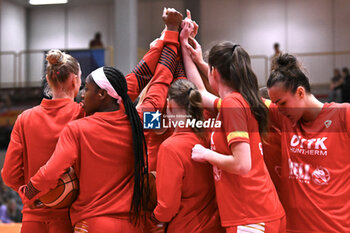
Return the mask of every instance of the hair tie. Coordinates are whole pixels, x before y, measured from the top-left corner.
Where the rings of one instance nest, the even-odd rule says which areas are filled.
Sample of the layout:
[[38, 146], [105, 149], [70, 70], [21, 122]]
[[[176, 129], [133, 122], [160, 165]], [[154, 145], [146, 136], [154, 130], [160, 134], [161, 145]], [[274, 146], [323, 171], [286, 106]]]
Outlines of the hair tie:
[[187, 94], [188, 94], [188, 97], [193, 89], [194, 90], [192, 87], [190, 87]]
[[238, 44], [234, 44], [232, 50], [232, 55], [234, 52], [236, 47], [241, 46]]
[[59, 75], [60, 73], [61, 72], [57, 71], [56, 74]]

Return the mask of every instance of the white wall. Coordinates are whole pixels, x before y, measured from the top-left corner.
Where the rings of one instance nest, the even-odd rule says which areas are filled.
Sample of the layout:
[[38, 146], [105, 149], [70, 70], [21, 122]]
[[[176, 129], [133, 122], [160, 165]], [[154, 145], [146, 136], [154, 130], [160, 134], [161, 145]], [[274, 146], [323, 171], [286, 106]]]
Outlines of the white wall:
[[[349, 24], [350, 20], [350, 2], [346, 0], [334, 0], [334, 7], [333, 0], [310, 0], [306, 1], [302, 0], [247, 0], [243, 1], [237, 0], [220, 0], [216, 1], [208, 0], [202, 0], [202, 6], [201, 13], [202, 21], [200, 27], [200, 33], [202, 33], [202, 43], [204, 47], [208, 47], [212, 41], [221, 40], [231, 40], [242, 44], [249, 53], [254, 54], [262, 54], [269, 55], [273, 53], [272, 46], [275, 41], [280, 42], [282, 50], [294, 53], [317, 52], [333, 51], [333, 37], [335, 41], [335, 50], [349, 50], [350, 30]], [[335, 19], [333, 24], [333, 14]]]
[[[18, 52], [25, 49], [26, 45], [26, 11], [24, 7], [11, 2], [11, 1], [4, 0], [1, 2], [0, 15], [0, 31], [1, 29], [0, 38], [0, 48], [2, 52], [11, 51]], [[12, 86], [13, 81], [15, 73], [14, 70], [14, 55], [2, 55], [1, 58], [0, 74], [2, 87]]]
[[71, 49], [75, 49], [88, 48], [89, 42], [94, 36], [95, 32], [102, 32], [102, 40], [106, 46], [108, 45], [112, 45], [113, 39], [113, 34], [110, 29], [110, 25], [113, 21], [111, 5], [105, 4], [100, 4], [98, 5], [86, 5], [66, 7], [67, 6], [46, 6], [29, 8], [30, 14], [29, 23], [30, 32], [29, 39], [30, 43], [29, 45], [30, 49], [48, 49], [52, 48]]
[[113, 32], [109, 27], [113, 22], [113, 8], [109, 5], [95, 5], [81, 6], [73, 7], [68, 10], [68, 47], [72, 49], [73, 48], [87, 48], [90, 40], [94, 37], [95, 32], [101, 32], [103, 44], [113, 46]]
[[[222, 40], [230, 40], [240, 44], [252, 55], [259, 54], [269, 56], [273, 53], [272, 46], [274, 42], [279, 41], [283, 51], [293, 53], [301, 53], [335, 51], [350, 51], [350, 13], [350, 0], [243, 0], [201, 0], [200, 6], [201, 18], [199, 33], [201, 34], [201, 42], [204, 50], [209, 49], [214, 42]], [[97, 30], [102, 32], [102, 40], [106, 46], [114, 46], [114, 38], [115, 20], [113, 3], [104, 1], [96, 3], [90, 1], [84, 4], [64, 6], [52, 6], [32, 7], [28, 9], [28, 36], [26, 40], [26, 11], [24, 7], [15, 4], [10, 0], [2, 0], [0, 19], [1, 29], [0, 47], [1, 51], [10, 50], [19, 51], [25, 49], [28, 43], [28, 49], [73, 48], [87, 48], [89, 41]], [[161, 16], [163, 7], [173, 7], [185, 13], [184, 0], [139, 0], [138, 9], [138, 39], [139, 55], [142, 56], [148, 48], [149, 43], [159, 35], [164, 26]], [[336, 56], [325, 56], [321, 58], [309, 57], [301, 57], [313, 83], [328, 83], [333, 67], [350, 66], [350, 55], [338, 55]], [[28, 79], [33, 82], [39, 81], [42, 74], [43, 53], [30, 56], [28, 68], [31, 68]], [[253, 59], [253, 64], [261, 83], [265, 83], [265, 65], [263, 59]], [[3, 81], [10, 76], [11, 58], [7, 56], [2, 59], [1, 73]]]
[[[29, 25], [29, 49], [34, 50], [48, 50], [52, 48], [63, 49], [81, 49], [88, 48], [89, 42], [94, 36], [95, 32], [101, 32], [102, 36], [102, 40], [105, 46], [113, 46], [113, 31], [111, 27], [113, 23], [113, 5], [108, 3], [100, 4], [90, 4], [85, 5], [73, 6], [43, 6], [30, 8]], [[31, 55], [28, 68], [31, 68], [29, 74], [29, 81], [34, 84], [39, 83], [43, 73], [43, 68], [44, 54], [40, 53]]]
[[[335, 47], [335, 51], [350, 51], [350, 23], [349, 25], [350, 19], [350, 4], [348, 0], [335, 0], [335, 7], [334, 12], [335, 18], [335, 26], [334, 31], [335, 37], [334, 41]], [[341, 55], [336, 57], [336, 66], [338, 67], [342, 67], [346, 66], [350, 67], [350, 56], [348, 55]]]
[[161, 17], [164, 7], [171, 7], [176, 9], [182, 13], [185, 17], [185, 12], [183, 0], [154, 0], [150, 1], [139, 1], [138, 8], [138, 46], [141, 50], [139, 55], [143, 55], [149, 48], [149, 45], [152, 41], [160, 36], [160, 34], [164, 28], [164, 23]]
[[[200, 30], [203, 49], [209, 49], [214, 41], [229, 40], [239, 43], [246, 49], [249, 54], [254, 55], [258, 54], [270, 56], [273, 52], [272, 46], [274, 42], [279, 42], [283, 51], [291, 53], [309, 53], [313, 52], [350, 51], [350, 29], [349, 25], [350, 19], [350, 1], [344, 0], [310, 0], [306, 1], [302, 0], [247, 0], [243, 1], [237, 0], [219, 0], [215, 1], [207, 0], [202, 0], [201, 5], [201, 20]], [[340, 56], [308, 57], [300, 57], [300, 58], [308, 72], [312, 83], [328, 83], [334, 67], [350, 66], [350, 55], [344, 55]], [[253, 59], [253, 64], [256, 72], [259, 78], [259, 82], [263, 85], [265, 80], [265, 67], [262, 59]]]

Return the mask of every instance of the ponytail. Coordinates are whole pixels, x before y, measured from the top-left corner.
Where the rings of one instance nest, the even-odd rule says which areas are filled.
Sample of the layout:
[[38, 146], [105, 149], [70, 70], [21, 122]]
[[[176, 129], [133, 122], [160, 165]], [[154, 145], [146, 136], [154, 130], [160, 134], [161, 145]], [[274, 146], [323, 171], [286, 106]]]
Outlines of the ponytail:
[[[133, 103], [127, 93], [127, 84], [124, 75], [118, 70], [112, 67], [104, 67], [103, 70], [107, 78], [115, 90], [121, 97], [125, 106], [125, 110], [131, 124], [133, 141], [134, 159], [134, 188], [130, 210], [130, 214], [131, 222], [135, 224], [139, 222], [142, 206], [142, 200], [146, 200], [147, 203], [149, 199], [149, 187], [148, 176], [143, 176], [148, 173], [148, 159], [146, 143], [142, 126], [140, 117]], [[143, 197], [144, 194], [147, 197]], [[144, 157], [145, 153], [147, 155]]]
[[250, 58], [247, 52], [240, 46], [231, 42], [222, 42], [212, 47], [209, 53], [209, 65], [218, 68], [217, 69], [226, 85], [239, 92], [248, 103], [253, 114], [258, 123], [260, 136], [263, 138], [267, 130], [268, 120], [268, 110], [259, 93], [257, 78], [251, 66]]
[[[187, 114], [193, 119], [197, 121], [204, 121], [202, 102], [202, 98], [200, 93], [196, 86], [191, 82], [187, 80], [183, 79], [179, 79], [170, 86], [168, 94], [170, 99], [173, 99], [177, 104], [185, 109]], [[207, 139], [207, 134], [203, 128], [194, 127], [193, 130], [199, 139], [201, 139], [204, 143]]]

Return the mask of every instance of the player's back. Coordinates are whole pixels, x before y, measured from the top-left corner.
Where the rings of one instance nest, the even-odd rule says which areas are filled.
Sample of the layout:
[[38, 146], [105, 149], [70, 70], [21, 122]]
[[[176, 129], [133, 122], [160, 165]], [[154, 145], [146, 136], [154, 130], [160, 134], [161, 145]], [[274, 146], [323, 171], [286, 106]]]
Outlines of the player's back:
[[128, 218], [133, 192], [134, 180], [134, 156], [131, 126], [127, 116], [123, 110], [111, 112], [97, 112], [90, 116], [71, 123], [69, 126], [75, 136], [75, 143], [79, 143], [79, 155], [76, 165], [76, 169], [80, 184], [80, 190], [78, 198], [73, 204], [71, 210], [72, 223], [74, 224], [76, 220], [103, 215], [113, 215], [122, 218]]
[[21, 136], [23, 140], [22, 142], [25, 149], [24, 153], [27, 163], [24, 164], [25, 168], [25, 182], [28, 182], [30, 177], [34, 175], [42, 165], [44, 165], [51, 156], [54, 151], [56, 145], [61, 132], [68, 123], [84, 116], [84, 113], [81, 106], [69, 99], [55, 99], [53, 100], [43, 99], [40, 105], [37, 106], [22, 113], [20, 119]]

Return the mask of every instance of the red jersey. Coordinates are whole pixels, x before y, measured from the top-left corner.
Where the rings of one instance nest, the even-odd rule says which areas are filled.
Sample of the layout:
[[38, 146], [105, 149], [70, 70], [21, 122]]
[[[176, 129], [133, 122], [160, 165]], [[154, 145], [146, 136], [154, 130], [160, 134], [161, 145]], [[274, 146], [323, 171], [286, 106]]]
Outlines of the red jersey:
[[287, 118], [282, 115], [273, 103], [270, 107], [270, 114], [273, 122], [280, 128], [282, 135], [281, 141], [282, 159], [282, 187], [281, 200], [286, 211], [287, 221], [287, 231], [292, 232], [350, 232], [350, 158], [349, 154], [350, 148], [350, 104], [325, 103], [321, 111], [315, 120], [308, 122], [301, 122], [293, 123]]
[[[173, 80], [173, 78], [176, 66], [176, 59], [179, 47], [178, 36], [178, 32], [172, 31], [167, 31], [167, 34], [165, 34], [163, 51], [162, 51], [155, 71], [154, 78], [150, 81], [149, 88], [143, 102], [138, 110], [139, 110], [142, 120], [143, 116], [143, 112], [154, 112], [158, 110], [162, 113], [165, 105], [169, 86]], [[172, 130], [167, 130], [164, 134], [160, 135], [156, 134], [153, 129], [145, 129], [145, 135], [147, 143], [149, 159], [149, 165], [150, 171], [154, 171], [156, 167], [157, 159], [157, 155], [160, 144], [168, 137], [172, 134]]]
[[[20, 186], [28, 183], [30, 178], [49, 160], [56, 146], [60, 134], [64, 127], [70, 122], [84, 116], [84, 112], [80, 105], [74, 102], [70, 99], [55, 99], [53, 100], [43, 99], [40, 105], [25, 111], [18, 116], [11, 135], [11, 140], [6, 153], [4, 166], [2, 170], [2, 176], [6, 185], [17, 191]], [[23, 221], [43, 221], [52, 218], [59, 218], [60, 215], [67, 215], [69, 209], [61, 209], [53, 210], [48, 208], [40, 209], [31, 209], [26, 205], [24, 205], [23, 212]]]
[[[153, 84], [152, 77], [164, 76], [171, 81], [173, 80], [172, 76], [176, 74], [178, 76], [183, 75], [183, 66], [179, 65], [178, 54], [178, 48], [179, 44], [178, 39], [178, 32], [172, 31], [165, 31], [164, 38], [163, 40], [157, 40], [156, 44], [149, 50], [132, 72], [126, 76], [128, 90], [128, 94], [133, 101], [137, 98], [143, 89], [150, 81], [152, 86]], [[157, 135], [151, 130], [145, 130], [149, 159], [149, 168], [151, 172], [156, 170], [157, 154], [159, 146], [165, 139], [171, 135], [171, 130], [162, 135]], [[165, 91], [167, 94], [169, 83], [161, 81], [168, 86], [164, 90], [165, 92], [161, 91], [160, 96], [165, 101], [162, 104], [157, 106], [148, 104], [142, 106], [143, 111], [152, 111], [161, 110], [164, 106], [166, 97]], [[166, 46], [165, 51], [163, 51], [164, 46]], [[176, 67], [175, 71], [172, 67]], [[178, 60], [174, 60], [175, 57]]]
[[211, 136], [211, 149], [219, 153], [231, 156], [230, 144], [237, 142], [244, 142], [249, 143], [251, 152], [251, 170], [245, 175], [235, 175], [222, 170], [213, 166], [217, 199], [221, 220], [222, 226], [226, 227], [240, 225], [271, 221], [276, 220], [284, 216], [284, 211], [278, 197], [263, 160], [261, 141], [258, 128], [258, 124], [250, 109], [249, 105], [239, 93], [234, 92], [220, 101], [216, 102], [220, 107], [217, 120], [222, 122], [221, 129], [215, 129]]
[[[120, 218], [128, 218], [133, 193], [134, 175], [134, 158], [133, 154], [131, 125], [125, 112], [123, 105], [120, 105], [121, 109], [113, 112], [97, 112], [90, 116], [70, 123], [64, 130], [58, 142], [54, 153], [49, 161], [32, 177], [31, 181], [34, 187], [44, 194], [50, 189], [56, 186], [57, 181], [67, 168], [74, 165], [79, 181], [79, 185], [80, 191], [77, 200], [71, 205], [71, 218], [73, 225], [84, 219], [97, 216], [104, 216], [108, 215]], [[142, 110], [153, 111], [163, 106], [166, 98], [166, 94], [173, 77], [170, 68], [169, 63], [165, 63], [162, 56], [156, 69], [155, 74], [144, 101], [139, 110], [140, 117], [143, 118]], [[168, 51], [177, 51], [178, 44], [177, 39], [178, 34], [176, 31], [176, 40], [168, 45]]]
[[120, 110], [112, 112], [97, 112], [90, 116], [72, 122], [63, 130], [51, 159], [30, 179], [35, 188], [44, 193], [57, 185], [57, 181], [67, 168], [73, 165], [79, 180], [79, 194], [76, 200], [69, 209], [73, 226], [79, 221], [88, 218], [97, 216], [108, 215], [124, 218], [128, 218], [133, 193], [134, 163], [131, 126], [127, 116], [122, 108]]
[[281, 133], [279, 129], [272, 125], [268, 128], [267, 136], [264, 143], [263, 141], [262, 144], [264, 161], [269, 172], [271, 179], [273, 182], [277, 192], [280, 196], [281, 186]]
[[222, 232], [215, 196], [215, 190], [213, 178], [211, 174], [211, 165], [196, 162], [191, 159], [192, 149], [196, 143], [208, 147], [210, 143], [204, 143], [198, 139], [195, 133], [187, 129], [183, 129], [176, 132], [169, 138], [161, 144], [159, 151], [157, 166], [157, 180], [156, 178], [158, 204], [154, 211], [155, 217], [162, 222], [169, 222], [168, 228], [167, 232]]
[[164, 141], [168, 138], [173, 134], [173, 128], [168, 128], [164, 133], [160, 134], [156, 134], [153, 130], [149, 130], [145, 133], [147, 140], [147, 144], [149, 160], [149, 171], [156, 171], [157, 164], [157, 160], [159, 148], [163, 141]]

